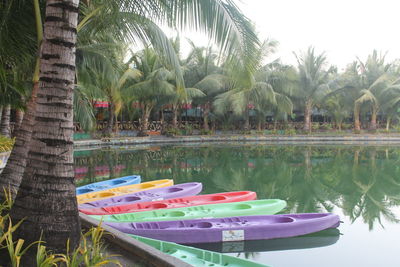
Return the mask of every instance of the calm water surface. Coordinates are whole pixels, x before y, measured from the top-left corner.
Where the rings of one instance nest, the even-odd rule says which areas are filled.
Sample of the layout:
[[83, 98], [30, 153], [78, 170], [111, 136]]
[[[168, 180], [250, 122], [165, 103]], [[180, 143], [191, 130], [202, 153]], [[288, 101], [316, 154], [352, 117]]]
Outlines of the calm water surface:
[[390, 146], [277, 146], [258, 144], [213, 144], [203, 145], [167, 146], [153, 146], [146, 148], [131, 148], [107, 149], [75, 152], [75, 174], [78, 185], [133, 174], [140, 174], [143, 181], [172, 178], [176, 184], [193, 181], [203, 182], [203, 194], [228, 191], [251, 190], [257, 192], [259, 198], [278, 198], [286, 200], [288, 205], [284, 213], [319, 212], [333, 212], [338, 214], [343, 222], [339, 228], [307, 236], [287, 239], [202, 245], [206, 248], [248, 258], [274, 267], [303, 266], [307, 267], [338, 266], [399, 266], [400, 216], [400, 147]]

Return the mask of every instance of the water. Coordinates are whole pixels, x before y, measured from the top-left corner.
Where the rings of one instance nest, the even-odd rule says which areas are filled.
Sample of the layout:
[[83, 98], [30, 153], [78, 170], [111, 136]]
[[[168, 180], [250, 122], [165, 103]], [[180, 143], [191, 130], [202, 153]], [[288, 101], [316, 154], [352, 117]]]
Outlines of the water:
[[343, 222], [338, 229], [341, 233], [330, 231], [313, 236], [279, 240], [209, 245], [208, 248], [251, 259], [275, 267], [298, 266], [316, 267], [327, 266], [383, 266], [387, 267], [400, 266], [398, 254], [398, 242], [400, 235], [400, 225], [398, 221], [400, 214], [400, 147], [390, 146], [277, 146], [253, 144], [222, 144], [171, 146], [152, 146], [148, 148], [132, 149], [127, 148], [86, 151], [76, 151], [75, 156], [77, 185], [132, 174], [140, 174], [143, 181], [172, 178], [176, 184], [192, 181], [199, 181], [203, 183], [203, 194], [227, 191], [251, 190], [257, 192], [259, 198], [280, 198], [288, 201], [288, 208], [283, 212], [333, 212], [338, 214]]

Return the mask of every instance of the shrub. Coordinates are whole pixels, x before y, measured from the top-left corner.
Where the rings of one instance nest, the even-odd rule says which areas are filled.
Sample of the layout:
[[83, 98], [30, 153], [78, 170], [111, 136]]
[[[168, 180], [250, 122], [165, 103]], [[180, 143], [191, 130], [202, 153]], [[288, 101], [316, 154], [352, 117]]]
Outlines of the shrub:
[[172, 137], [177, 136], [182, 134], [180, 129], [172, 127], [167, 128], [164, 132], [164, 136], [165, 135], [169, 137]]
[[188, 124], [187, 123], [184, 127], [184, 128], [182, 132], [182, 134], [187, 135], [191, 135], [193, 134], [193, 130], [194, 130], [192, 125]]
[[318, 123], [312, 123], [312, 127], [311, 125], [312, 129], [313, 130], [319, 130], [320, 128], [320, 124]]
[[15, 139], [11, 139], [7, 137], [0, 135], [0, 152], [4, 152], [11, 151], [15, 141]]
[[[12, 205], [12, 200], [10, 191], [5, 190], [5, 201], [0, 204], [0, 249], [5, 249], [8, 251], [9, 259], [8, 259], [12, 267], [21, 267], [21, 261], [27, 251], [37, 244], [36, 261], [36, 266], [44, 267], [63, 266], [69, 267], [92, 266], [101, 266], [113, 263], [119, 266], [123, 266], [116, 260], [109, 259], [114, 255], [104, 254], [105, 245], [101, 240], [105, 230], [100, 225], [92, 228], [82, 235], [81, 243], [74, 251], [67, 251], [67, 254], [55, 254], [50, 251], [48, 251], [41, 240], [34, 242], [24, 247], [24, 239], [13, 240], [13, 234], [22, 222], [21, 221], [13, 225], [11, 221], [8, 213]], [[70, 247], [67, 242], [67, 249]], [[63, 263], [60, 265], [57, 263]]]
[[284, 130], [285, 135], [291, 135], [289, 136], [296, 135], [296, 130], [292, 128], [288, 128], [290, 129], [285, 129], [285, 132]]
[[213, 133], [213, 131], [209, 129], [210, 130], [202, 129], [201, 129], [199, 133], [201, 135], [212, 135]]

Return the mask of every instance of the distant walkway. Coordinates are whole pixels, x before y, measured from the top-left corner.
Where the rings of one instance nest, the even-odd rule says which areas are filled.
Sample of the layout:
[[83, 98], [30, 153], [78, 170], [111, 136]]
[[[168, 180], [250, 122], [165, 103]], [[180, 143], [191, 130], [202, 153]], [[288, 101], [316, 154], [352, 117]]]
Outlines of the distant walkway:
[[222, 142], [259, 142], [271, 144], [352, 144], [356, 145], [371, 144], [385, 144], [400, 145], [400, 134], [393, 135], [375, 134], [368, 134], [358, 135], [354, 134], [342, 135], [295, 135], [291, 136], [283, 135], [234, 135], [219, 134], [221, 135], [185, 136], [168, 137], [164, 136], [132, 137], [124, 137], [108, 138], [92, 140], [79, 140], [74, 142], [75, 148], [83, 148], [103, 146], [119, 146], [143, 144], [164, 144], [185, 143]]

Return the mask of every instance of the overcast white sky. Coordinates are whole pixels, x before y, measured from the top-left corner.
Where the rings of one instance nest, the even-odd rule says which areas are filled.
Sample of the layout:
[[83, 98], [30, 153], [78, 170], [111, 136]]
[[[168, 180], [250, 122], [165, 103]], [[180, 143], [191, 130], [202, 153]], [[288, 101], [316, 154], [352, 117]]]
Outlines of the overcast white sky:
[[[260, 38], [264, 39], [269, 37], [279, 41], [279, 49], [276, 56], [281, 57], [284, 63], [292, 64], [296, 63], [293, 52], [307, 49], [312, 44], [318, 52], [325, 51], [330, 63], [336, 65], [341, 69], [354, 60], [356, 56], [365, 59], [370, 52], [374, 49], [384, 52], [388, 52], [387, 59], [391, 60], [400, 57], [400, 0], [280, 0], [237, 0], [235, 1], [242, 10], [256, 25]], [[191, 32], [182, 34], [191, 38], [199, 45], [207, 45], [207, 39], [195, 33]], [[185, 45], [184, 50], [188, 49]]]

